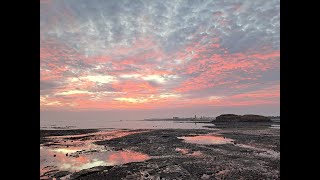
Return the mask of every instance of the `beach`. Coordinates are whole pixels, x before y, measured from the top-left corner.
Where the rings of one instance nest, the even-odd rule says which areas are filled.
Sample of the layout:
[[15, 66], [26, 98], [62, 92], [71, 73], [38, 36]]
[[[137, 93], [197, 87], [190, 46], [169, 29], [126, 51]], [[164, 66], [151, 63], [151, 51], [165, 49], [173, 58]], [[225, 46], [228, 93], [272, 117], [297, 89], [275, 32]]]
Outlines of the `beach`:
[[118, 129], [94, 129], [40, 130], [40, 179], [88, 179], [92, 180], [109, 179], [280, 179], [280, 125], [272, 123], [226, 123], [214, 124], [209, 123], [203, 123], [203, 128], [195, 129]]

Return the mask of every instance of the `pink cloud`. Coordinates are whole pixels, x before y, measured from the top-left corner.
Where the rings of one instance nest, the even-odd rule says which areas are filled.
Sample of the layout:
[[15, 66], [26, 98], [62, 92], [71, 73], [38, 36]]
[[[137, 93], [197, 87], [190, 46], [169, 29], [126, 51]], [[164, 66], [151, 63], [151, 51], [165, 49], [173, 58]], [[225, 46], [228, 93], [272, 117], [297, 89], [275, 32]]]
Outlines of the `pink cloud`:
[[[41, 81], [48, 81], [55, 80], [64, 82], [64, 85], [55, 90], [52, 90], [51, 95], [45, 98], [41, 104], [42, 109], [66, 109], [73, 110], [96, 109], [147, 109], [164, 108], [168, 106], [172, 107], [199, 106], [203, 105], [210, 106], [247, 106], [251, 105], [276, 103], [279, 98], [279, 92], [275, 90], [277, 88], [262, 90], [227, 96], [221, 99], [217, 99], [211, 100], [207, 97], [195, 98], [188, 98], [188, 93], [215, 87], [222, 87], [237, 90], [242, 90], [249, 87], [247, 84], [239, 84], [240, 81], [250, 81], [254, 82], [259, 77], [259, 73], [279, 67], [279, 60], [280, 55], [279, 51], [265, 51], [269, 53], [247, 52], [231, 54], [220, 46], [218, 38], [209, 40], [213, 43], [203, 45], [199, 42], [191, 43], [182, 50], [167, 55], [155, 42], [152, 37], [146, 37], [138, 40], [130, 47], [117, 47], [99, 55], [91, 56], [85, 56], [64, 44], [49, 39], [50, 48], [45, 46], [40, 49], [41, 67]], [[90, 91], [98, 86], [97, 82], [88, 81], [80, 77], [92, 75], [93, 72], [102, 75], [112, 76], [118, 80], [108, 84], [117, 93], [105, 95], [99, 95], [100, 92]], [[185, 78], [180, 81], [172, 80], [170, 87], [165, 84], [155, 85], [143, 79], [143, 77], [152, 76], [161, 77], [165, 75], [177, 75]], [[100, 67], [94, 70], [90, 68], [77, 72], [77, 77], [70, 76], [69, 78], [80, 78], [81, 81], [72, 82], [64, 75], [71, 72], [73, 67], [67, 66], [68, 63], [72, 65], [79, 60], [95, 67]], [[183, 98], [154, 98], [165, 92], [170, 93], [181, 94]], [[138, 73], [138, 76], [132, 79], [120, 78], [124, 75], [133, 75]], [[235, 74], [235, 72], [245, 73], [249, 77], [242, 77]], [[79, 92], [73, 94], [68, 92], [76, 90]], [[115, 100], [123, 97], [124, 101]], [[250, 87], [258, 84], [251, 83]], [[55, 94], [64, 94], [64, 96], [54, 95]], [[88, 92], [90, 93], [79, 93], [80, 91]]]

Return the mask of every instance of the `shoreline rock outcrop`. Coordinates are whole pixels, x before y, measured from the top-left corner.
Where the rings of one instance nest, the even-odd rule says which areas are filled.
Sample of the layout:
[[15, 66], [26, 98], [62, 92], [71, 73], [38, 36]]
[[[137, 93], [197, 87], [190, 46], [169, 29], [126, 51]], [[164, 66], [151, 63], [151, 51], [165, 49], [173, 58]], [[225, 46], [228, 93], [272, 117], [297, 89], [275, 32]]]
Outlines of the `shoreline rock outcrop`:
[[212, 122], [272, 122], [270, 118], [268, 117], [263, 116], [259, 115], [255, 115], [251, 114], [245, 115], [227, 114], [223, 114], [219, 116]]

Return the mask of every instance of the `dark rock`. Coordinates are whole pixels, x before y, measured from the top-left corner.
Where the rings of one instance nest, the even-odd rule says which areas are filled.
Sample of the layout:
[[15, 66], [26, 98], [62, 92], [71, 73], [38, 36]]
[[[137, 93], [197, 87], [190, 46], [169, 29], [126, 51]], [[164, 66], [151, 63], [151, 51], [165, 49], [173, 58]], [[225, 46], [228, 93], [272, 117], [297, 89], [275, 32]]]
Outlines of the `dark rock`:
[[272, 122], [270, 118], [268, 117], [263, 116], [259, 115], [245, 115], [227, 114], [223, 114], [219, 116], [212, 122]]
[[60, 171], [54, 174], [55, 179], [56, 178], [60, 178], [65, 176], [71, 173], [67, 171]]
[[217, 117], [216, 117], [215, 121], [219, 121], [230, 120], [236, 120], [240, 118], [240, 116], [239, 115], [231, 114], [223, 114], [221, 115]]
[[271, 119], [268, 117], [263, 116], [259, 115], [245, 115], [241, 116], [241, 121], [242, 121], [246, 122], [244, 121], [252, 122], [250, 121], [257, 122], [271, 122]]

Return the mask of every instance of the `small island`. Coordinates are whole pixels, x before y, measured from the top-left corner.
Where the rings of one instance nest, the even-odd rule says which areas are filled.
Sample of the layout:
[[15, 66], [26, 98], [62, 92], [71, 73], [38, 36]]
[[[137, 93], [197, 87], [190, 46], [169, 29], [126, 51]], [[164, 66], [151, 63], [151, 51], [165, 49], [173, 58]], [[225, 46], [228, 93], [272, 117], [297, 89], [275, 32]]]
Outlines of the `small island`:
[[223, 114], [219, 116], [212, 122], [272, 122], [271, 118], [259, 115], [254, 115], [250, 114], [246, 115], [226, 114]]

